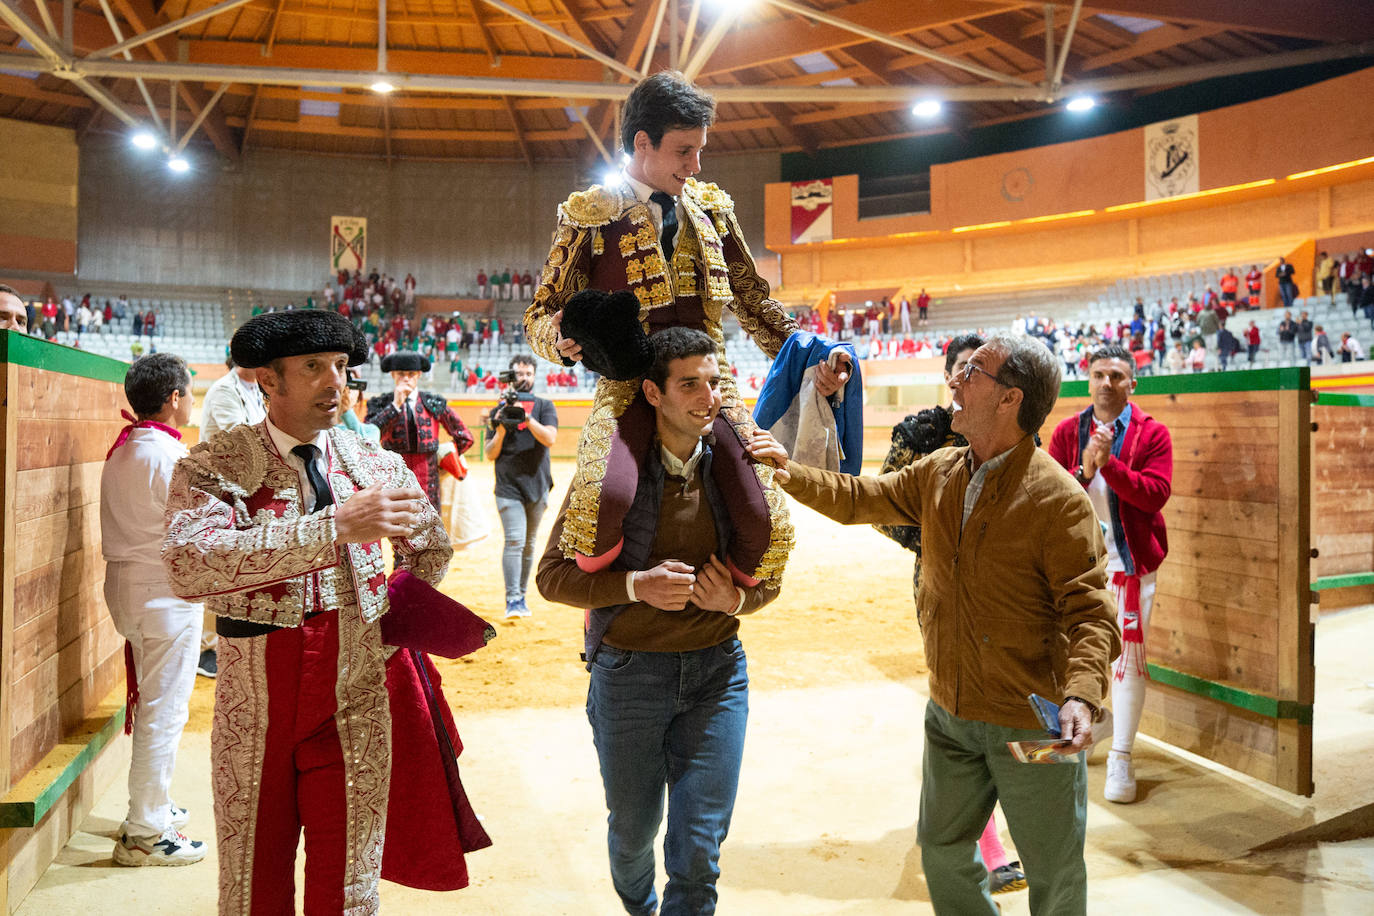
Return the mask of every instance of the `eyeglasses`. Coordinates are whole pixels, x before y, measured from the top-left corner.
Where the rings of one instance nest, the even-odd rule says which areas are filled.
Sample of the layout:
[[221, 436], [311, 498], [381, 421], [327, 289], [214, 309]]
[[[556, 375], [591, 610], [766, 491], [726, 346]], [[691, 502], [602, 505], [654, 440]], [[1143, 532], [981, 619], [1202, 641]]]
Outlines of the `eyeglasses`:
[[965, 383], [969, 382], [975, 372], [983, 374], [992, 380], [997, 384], [1006, 387], [1010, 387], [995, 375], [988, 372], [972, 362], [967, 362], [962, 371], [962, 382]]

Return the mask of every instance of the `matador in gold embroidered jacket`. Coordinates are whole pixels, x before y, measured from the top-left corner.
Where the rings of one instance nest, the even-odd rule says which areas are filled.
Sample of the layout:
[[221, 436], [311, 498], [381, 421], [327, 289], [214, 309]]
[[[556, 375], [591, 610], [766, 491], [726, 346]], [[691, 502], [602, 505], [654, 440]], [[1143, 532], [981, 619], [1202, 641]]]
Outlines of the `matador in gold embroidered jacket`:
[[[382, 644], [380, 620], [388, 608], [382, 543], [336, 545], [335, 511], [358, 490], [376, 483], [391, 488], [418, 486], [400, 457], [339, 426], [329, 431], [325, 462], [334, 504], [310, 513], [303, 504], [301, 477], [278, 451], [265, 423], [238, 427], [198, 445], [177, 466], [170, 485], [163, 558], [174, 593], [206, 602], [208, 610], [237, 624], [221, 631], [211, 752], [219, 864], [219, 913], [293, 912], [294, 852], [302, 826], [307, 834], [306, 911], [376, 912], [392, 768], [393, 727], [386, 682], [394, 649]], [[412, 538], [392, 540], [397, 565], [435, 585], [444, 577], [452, 551], [440, 518], [426, 500], [420, 527]]]
[[[537, 354], [560, 363], [554, 317], [575, 293], [588, 288], [606, 291], [631, 290], [639, 300], [641, 321], [647, 334], [678, 325], [705, 331], [717, 344], [723, 404], [715, 431], [719, 485], [730, 495], [736, 536], [730, 550], [732, 571], [740, 581], [778, 584], [794, 537], [782, 495], [773, 485], [772, 469], [749, 458], [743, 447], [755, 426], [729, 371], [721, 318], [728, 307], [769, 358], [774, 356], [796, 327], [759, 273], [735, 216], [732, 199], [714, 184], [688, 178], [679, 199], [684, 217], [669, 264], [649, 208], [625, 184], [600, 185], [573, 194], [560, 206], [552, 246], [524, 321], [527, 338]], [[653, 413], [640, 394], [640, 382], [603, 379], [598, 382], [594, 405], [581, 437], [560, 546], [568, 557], [600, 558], [616, 553], [621, 537], [621, 522], [633, 499], [637, 478], [634, 466], [653, 437]]]

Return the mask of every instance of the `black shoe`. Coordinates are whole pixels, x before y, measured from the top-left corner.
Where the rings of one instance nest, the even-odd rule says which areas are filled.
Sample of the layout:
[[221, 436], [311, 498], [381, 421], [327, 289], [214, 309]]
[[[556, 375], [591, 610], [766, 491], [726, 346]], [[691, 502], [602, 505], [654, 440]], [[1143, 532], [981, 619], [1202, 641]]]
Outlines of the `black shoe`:
[[215, 649], [206, 649], [201, 652], [198, 663], [197, 674], [204, 677], [212, 679], [216, 678], [217, 674], [217, 655]]
[[1020, 890], [1027, 888], [1027, 880], [1020, 868], [1020, 860], [1011, 862], [992, 871], [990, 875], [990, 893], [996, 895]]

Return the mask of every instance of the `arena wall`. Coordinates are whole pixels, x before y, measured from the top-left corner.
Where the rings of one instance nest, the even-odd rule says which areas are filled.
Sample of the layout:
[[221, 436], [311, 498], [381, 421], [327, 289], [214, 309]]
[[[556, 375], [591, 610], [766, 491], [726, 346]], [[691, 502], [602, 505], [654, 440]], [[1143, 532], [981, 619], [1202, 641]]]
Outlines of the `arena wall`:
[[56, 274], [73, 274], [77, 265], [78, 151], [74, 131], [8, 119], [0, 119], [0, 135], [5, 139], [0, 145], [0, 268]]
[[[122, 138], [87, 141], [81, 148], [80, 243], [79, 280], [85, 286], [104, 282], [303, 291], [320, 287], [328, 275], [330, 217], [338, 214], [368, 218], [367, 261], [394, 276], [416, 274], [421, 295], [474, 295], [478, 270], [521, 269], [537, 274], [547, 255], [558, 204], [588, 181], [575, 163], [542, 163], [533, 169], [507, 162], [387, 162], [252, 150], [238, 166], [222, 171], [198, 170], [175, 176], [153, 159], [138, 155]], [[718, 182], [739, 199], [744, 231], [762, 260], [776, 260], [763, 247], [763, 187], [779, 175], [778, 154], [708, 156], [703, 177]]]
[[104, 602], [98, 487], [106, 451], [122, 425], [124, 363], [6, 331], [0, 333], [0, 376], [3, 380], [3, 533], [0, 543], [0, 581], [3, 587], [3, 618], [0, 623], [0, 767], [5, 797], [0, 803], [0, 828], [4, 828], [4, 888], [11, 902], [17, 904], [50, 863], [104, 787], [91, 775], [97, 752], [117, 730], [123, 711], [123, 640], [114, 629]]
[[[766, 245], [780, 254], [784, 297], [800, 303], [836, 287], [902, 286], [916, 281], [938, 296], [970, 290], [1108, 282], [1122, 276], [1274, 259], [1312, 238], [1374, 233], [1374, 163], [1320, 175], [1289, 178], [1302, 172], [1366, 158], [1374, 148], [1374, 127], [1365, 119], [1332, 119], [1315, 132], [1288, 128], [1295, 114], [1374, 94], [1374, 68], [1276, 96], [1199, 115], [1199, 184], [1202, 191], [1231, 189], [1215, 195], [1137, 207], [1144, 199], [1144, 129], [932, 166], [930, 213], [859, 220], [859, 176], [836, 176], [833, 181], [833, 241], [798, 245], [791, 244], [789, 184], [771, 184], [766, 190]], [[1310, 292], [1311, 268], [1304, 265], [1297, 276], [1301, 287]], [[1261, 181], [1271, 182], [1259, 187], [1235, 187]]]

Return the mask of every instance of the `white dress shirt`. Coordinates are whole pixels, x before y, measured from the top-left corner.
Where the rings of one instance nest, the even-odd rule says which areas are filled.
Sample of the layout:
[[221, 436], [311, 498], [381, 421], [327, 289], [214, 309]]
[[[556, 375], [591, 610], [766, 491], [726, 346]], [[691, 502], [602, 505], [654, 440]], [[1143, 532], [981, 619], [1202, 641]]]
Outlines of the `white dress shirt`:
[[301, 505], [305, 512], [310, 512], [315, 503], [316, 493], [307, 476], [304, 463], [299, 456], [293, 453], [292, 449], [300, 445], [309, 444], [313, 445], [321, 452], [315, 463], [323, 479], [328, 480], [329, 456], [329, 439], [327, 430], [319, 431], [313, 439], [306, 441], [298, 440], [275, 426], [269, 419], [265, 424], [273, 443], [288, 465], [296, 471], [300, 483]]
[[179, 439], [159, 429], [141, 428], [132, 430], [129, 437], [107, 460], [102, 470], [100, 514], [103, 557], [109, 563], [126, 563], [137, 569], [135, 575], [151, 582], [166, 582], [161, 558], [161, 549], [166, 530], [164, 515], [169, 483], [176, 463], [189, 452]]

